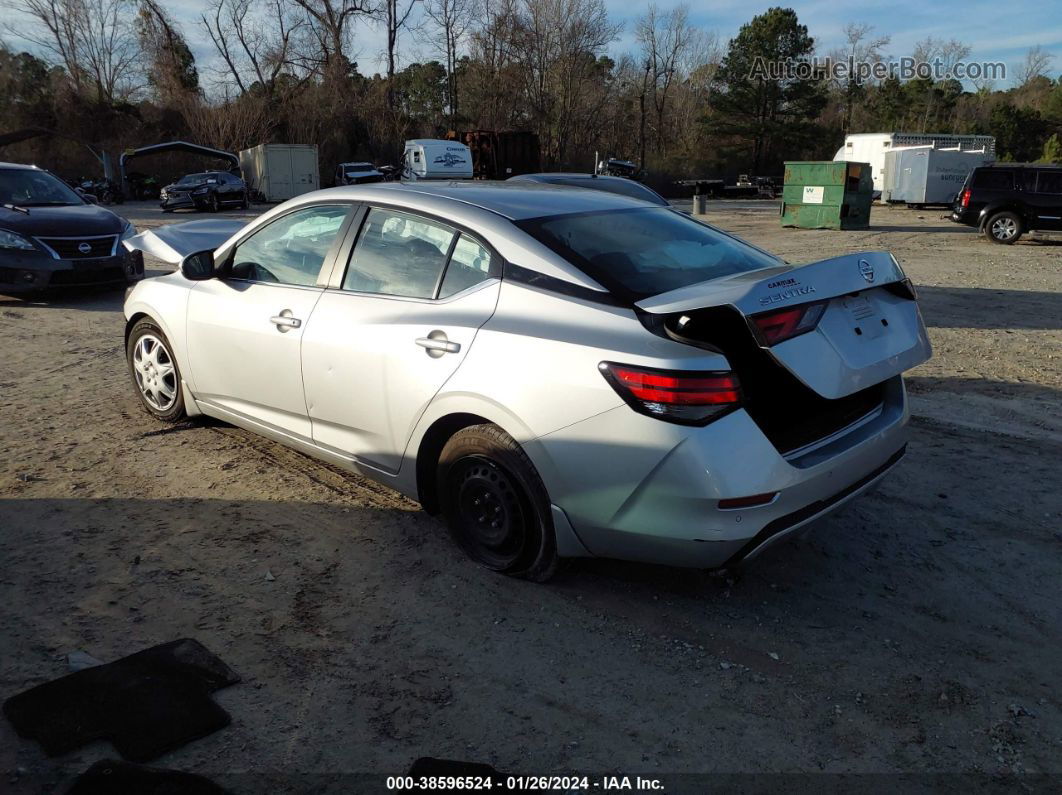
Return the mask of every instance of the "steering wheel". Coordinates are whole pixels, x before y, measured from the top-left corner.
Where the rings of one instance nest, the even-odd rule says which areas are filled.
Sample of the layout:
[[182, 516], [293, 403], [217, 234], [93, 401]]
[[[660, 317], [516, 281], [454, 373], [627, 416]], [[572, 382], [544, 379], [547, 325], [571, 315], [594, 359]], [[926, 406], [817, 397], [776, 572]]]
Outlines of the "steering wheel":
[[233, 264], [231, 272], [234, 278], [261, 282], [278, 283], [279, 279], [270, 270], [255, 262], [246, 261]]

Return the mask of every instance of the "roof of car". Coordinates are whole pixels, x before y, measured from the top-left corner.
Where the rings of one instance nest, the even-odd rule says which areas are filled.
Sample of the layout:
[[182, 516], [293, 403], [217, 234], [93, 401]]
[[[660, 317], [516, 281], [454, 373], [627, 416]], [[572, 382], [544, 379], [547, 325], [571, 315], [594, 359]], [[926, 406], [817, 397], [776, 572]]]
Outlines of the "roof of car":
[[529, 180], [539, 180], [546, 181], [552, 178], [577, 179], [582, 179], [593, 180], [597, 179], [606, 180], [625, 180], [629, 182], [631, 180], [625, 177], [611, 175], [595, 174], [587, 172], [545, 172], [543, 173], [537, 173], [517, 175], [508, 179], [512, 181]]
[[474, 206], [514, 220], [582, 212], [641, 208], [652, 206], [647, 202], [601, 191], [577, 189], [536, 182], [451, 181], [420, 180], [406, 183], [394, 182], [337, 188], [332, 190], [351, 193], [351, 198], [386, 200], [388, 195], [396, 192], [424, 195]]

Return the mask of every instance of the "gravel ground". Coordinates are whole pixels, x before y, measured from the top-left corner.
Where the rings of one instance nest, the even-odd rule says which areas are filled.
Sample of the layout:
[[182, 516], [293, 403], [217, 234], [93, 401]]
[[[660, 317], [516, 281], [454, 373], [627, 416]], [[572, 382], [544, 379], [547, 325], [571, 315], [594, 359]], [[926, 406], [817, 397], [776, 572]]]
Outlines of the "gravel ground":
[[[872, 230], [859, 232], [782, 230], [770, 205], [713, 203], [708, 220], [798, 262], [864, 249], [891, 249], [917, 285], [936, 356], [909, 376], [913, 413], [908, 459], [875, 491], [819, 523], [807, 538], [778, 545], [734, 582], [697, 572], [596, 560], [577, 562], [546, 587], [510, 580], [477, 568], [454, 549], [441, 525], [395, 493], [335, 470], [238, 429], [210, 421], [163, 428], [139, 409], [123, 364], [121, 291], [62, 294], [31, 302], [0, 297], [0, 494], [0, 698], [67, 673], [65, 654], [80, 649], [106, 662], [179, 636], [197, 638], [239, 672], [244, 682], [215, 694], [233, 725], [157, 760], [157, 765], [208, 774], [238, 792], [366, 791], [346, 773], [400, 774], [422, 755], [483, 761], [516, 773], [910, 773], [926, 788], [1011, 786], [1018, 774], [1062, 774], [1062, 667], [1059, 663], [1062, 571], [1062, 411], [1062, 244], [1032, 241], [997, 247], [932, 211], [874, 208]], [[104, 742], [52, 760], [0, 720], [0, 791], [45, 793], [114, 750]], [[116, 208], [143, 226], [185, 220], [136, 203]]]

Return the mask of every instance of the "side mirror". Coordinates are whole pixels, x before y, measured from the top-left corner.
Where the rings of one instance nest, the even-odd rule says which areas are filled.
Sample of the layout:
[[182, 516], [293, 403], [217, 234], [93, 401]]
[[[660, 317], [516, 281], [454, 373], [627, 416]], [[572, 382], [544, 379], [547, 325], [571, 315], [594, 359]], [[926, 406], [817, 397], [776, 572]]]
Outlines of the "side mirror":
[[205, 250], [188, 255], [180, 262], [180, 271], [185, 278], [194, 281], [206, 280], [215, 277], [213, 250]]

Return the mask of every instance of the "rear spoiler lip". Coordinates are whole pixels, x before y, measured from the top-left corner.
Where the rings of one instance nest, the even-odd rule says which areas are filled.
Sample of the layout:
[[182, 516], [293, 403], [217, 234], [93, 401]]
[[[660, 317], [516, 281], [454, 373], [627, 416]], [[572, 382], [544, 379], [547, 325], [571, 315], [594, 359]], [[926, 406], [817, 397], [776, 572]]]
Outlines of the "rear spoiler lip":
[[210, 219], [172, 224], [148, 230], [123, 241], [123, 245], [130, 251], [140, 250], [168, 263], [179, 264], [183, 259], [191, 254], [207, 250], [217, 250], [241, 232], [248, 225], [245, 221]]
[[638, 301], [634, 306], [649, 314], [668, 314], [731, 304], [747, 316], [776, 308], [832, 298], [904, 280], [906, 276], [890, 252], [882, 251], [868, 251], [844, 255], [798, 266], [784, 265], [741, 273], [684, 287]]

